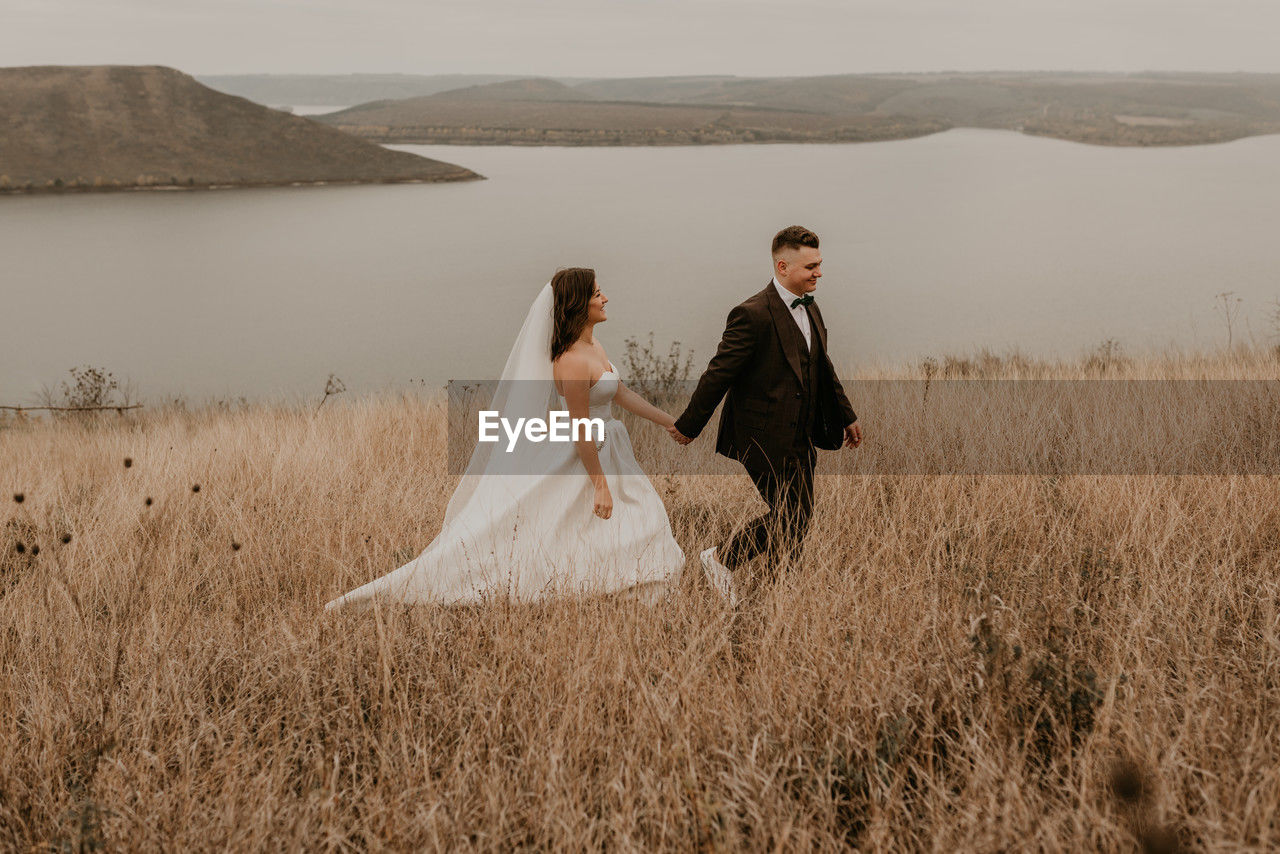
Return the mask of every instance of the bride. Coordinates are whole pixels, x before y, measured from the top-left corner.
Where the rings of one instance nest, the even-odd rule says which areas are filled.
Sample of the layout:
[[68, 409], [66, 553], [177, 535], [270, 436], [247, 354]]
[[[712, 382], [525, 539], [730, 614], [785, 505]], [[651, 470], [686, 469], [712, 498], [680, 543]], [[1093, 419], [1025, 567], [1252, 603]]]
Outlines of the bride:
[[536, 297], [510, 354], [490, 406], [511, 424], [521, 417], [547, 419], [549, 411], [567, 409], [570, 419], [598, 418], [604, 422], [604, 436], [576, 433], [572, 442], [525, 442], [513, 451], [504, 443], [479, 442], [447, 507], [441, 532], [415, 560], [328, 603], [325, 610], [372, 604], [374, 600], [403, 603], [461, 603], [507, 598], [529, 601], [556, 596], [624, 591], [649, 594], [678, 579], [685, 559], [673, 536], [662, 501], [637, 463], [625, 425], [612, 417], [611, 402], [672, 432], [675, 419], [624, 385], [593, 330], [607, 319], [606, 299], [591, 268], [561, 269]]

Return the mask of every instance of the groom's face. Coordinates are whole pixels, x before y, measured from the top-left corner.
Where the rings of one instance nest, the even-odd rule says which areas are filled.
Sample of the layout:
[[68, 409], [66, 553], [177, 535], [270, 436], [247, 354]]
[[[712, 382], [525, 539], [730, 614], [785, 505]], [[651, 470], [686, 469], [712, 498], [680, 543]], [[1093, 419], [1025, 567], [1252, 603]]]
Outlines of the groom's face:
[[821, 269], [822, 257], [818, 249], [810, 247], [787, 248], [781, 250], [775, 261], [775, 271], [779, 284], [793, 293], [806, 294], [816, 290], [818, 280], [822, 275]]

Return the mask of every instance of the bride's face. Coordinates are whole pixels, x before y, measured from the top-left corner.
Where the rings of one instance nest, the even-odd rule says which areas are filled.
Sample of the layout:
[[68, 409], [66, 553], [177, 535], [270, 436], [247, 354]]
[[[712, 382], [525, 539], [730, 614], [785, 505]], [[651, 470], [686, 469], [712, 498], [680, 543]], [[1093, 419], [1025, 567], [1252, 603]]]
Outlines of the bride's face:
[[594, 286], [594, 292], [588, 304], [588, 323], [598, 323], [607, 320], [607, 313], [605, 307], [608, 301], [608, 299], [601, 290], [597, 282]]

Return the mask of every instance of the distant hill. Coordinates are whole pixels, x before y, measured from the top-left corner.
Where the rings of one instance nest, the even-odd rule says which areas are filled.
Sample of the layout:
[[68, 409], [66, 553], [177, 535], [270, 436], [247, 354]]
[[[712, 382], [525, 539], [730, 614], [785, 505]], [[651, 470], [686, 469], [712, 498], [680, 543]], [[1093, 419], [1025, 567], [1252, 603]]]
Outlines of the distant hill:
[[598, 100], [655, 102], [662, 103], [699, 102], [720, 91], [725, 83], [742, 79], [731, 76], [678, 76], [672, 77], [619, 78], [592, 80], [574, 84], [574, 88]]
[[618, 79], [585, 83], [572, 87], [577, 91], [592, 95], [597, 98], [670, 103], [730, 105], [847, 115], [865, 114], [890, 95], [915, 86], [911, 81], [867, 75], [841, 75], [833, 76], [797, 78], [748, 78], [726, 77]]
[[7, 117], [0, 129], [0, 190], [33, 191], [52, 189], [116, 189], [164, 186], [275, 185], [296, 183], [450, 181], [480, 177], [465, 168], [382, 147], [318, 123], [209, 89], [189, 76], [165, 67], [88, 66], [0, 68], [0, 115]]
[[267, 106], [300, 105], [344, 107], [372, 101], [426, 96], [440, 92], [507, 80], [520, 79], [521, 75], [417, 75], [393, 74], [307, 75], [240, 74], [196, 76], [199, 82], [221, 92], [247, 98]]
[[526, 79], [465, 88], [421, 98], [378, 101], [324, 116], [321, 120], [355, 134], [379, 141], [502, 144], [676, 144], [795, 141], [801, 142], [862, 141], [914, 136], [954, 127], [1001, 128], [1083, 142], [1116, 145], [1170, 145], [1218, 142], [1250, 135], [1280, 132], [1280, 75], [1163, 73], [1140, 74], [991, 72], [967, 73], [848, 75], [797, 78], [679, 77], [561, 81]]
[[592, 95], [558, 81], [546, 78], [526, 78], [482, 84], [438, 93], [434, 97], [440, 100], [463, 101], [516, 101], [529, 102], [552, 101], [575, 101], [596, 100]]
[[723, 103], [699, 104], [590, 100], [590, 91], [548, 80], [528, 79], [468, 88], [420, 98], [379, 101], [314, 118], [342, 130], [380, 142], [481, 144], [643, 145], [770, 142], [861, 141], [917, 136], [943, 130], [947, 125], [929, 118], [825, 113]]

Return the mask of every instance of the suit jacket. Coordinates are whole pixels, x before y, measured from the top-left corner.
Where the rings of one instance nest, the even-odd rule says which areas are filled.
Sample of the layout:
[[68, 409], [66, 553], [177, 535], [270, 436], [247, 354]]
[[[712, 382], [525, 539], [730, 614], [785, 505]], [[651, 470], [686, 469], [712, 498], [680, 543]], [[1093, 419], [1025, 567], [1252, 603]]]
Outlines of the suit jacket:
[[811, 441], [817, 448], [839, 449], [844, 427], [857, 419], [826, 351], [827, 330], [816, 302], [808, 307], [812, 344], [810, 358], [818, 360], [814, 388], [807, 388], [802, 368], [804, 343], [802, 334], [772, 282], [730, 311], [720, 345], [700, 379], [683, 414], [676, 420], [676, 428], [691, 439], [701, 433], [721, 399], [727, 397], [720, 419], [716, 452], [741, 461], [749, 468], [778, 467], [784, 457], [796, 455], [796, 433], [806, 400], [813, 409]]

